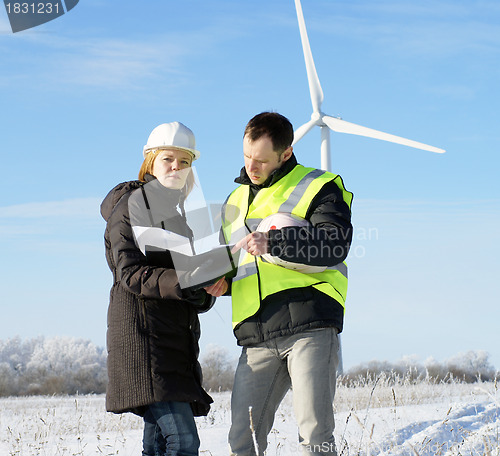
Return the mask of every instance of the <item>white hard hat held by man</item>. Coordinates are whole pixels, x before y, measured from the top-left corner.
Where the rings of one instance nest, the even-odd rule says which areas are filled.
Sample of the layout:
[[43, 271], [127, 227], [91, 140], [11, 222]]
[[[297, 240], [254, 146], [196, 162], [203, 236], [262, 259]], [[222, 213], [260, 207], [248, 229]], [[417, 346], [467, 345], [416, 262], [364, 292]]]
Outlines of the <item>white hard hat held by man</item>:
[[[267, 233], [272, 230], [278, 230], [287, 227], [309, 227], [310, 223], [306, 219], [286, 213], [278, 212], [267, 217], [260, 222], [257, 228], [257, 232]], [[269, 253], [262, 254], [262, 259], [267, 262], [304, 273], [312, 273], [323, 272], [326, 268], [326, 266], [314, 266], [304, 263], [297, 263], [290, 261], [286, 261], [278, 256], [274, 256]]]
[[[343, 328], [345, 299], [347, 288], [347, 268], [345, 263], [352, 237], [351, 210], [352, 194], [345, 189], [340, 176], [298, 164], [292, 149], [293, 128], [289, 120], [277, 113], [265, 112], [253, 117], [246, 126], [243, 142], [244, 167], [235, 182], [241, 184], [229, 196], [222, 210], [222, 226], [225, 244], [235, 244], [233, 250], [243, 249], [235, 277], [223, 279], [206, 290], [213, 295], [232, 295], [233, 330], [238, 342], [243, 348], [236, 372], [232, 396], [232, 421], [229, 437], [231, 455], [236, 456], [256, 454], [248, 415], [251, 408], [259, 456], [265, 453], [276, 410], [287, 391], [293, 386], [294, 409], [299, 429], [300, 445], [303, 454], [335, 455], [333, 402], [339, 358], [338, 334]], [[272, 217], [277, 214], [281, 223], [274, 223]], [[301, 269], [300, 264], [316, 269]], [[292, 218], [286, 222], [283, 213]]]

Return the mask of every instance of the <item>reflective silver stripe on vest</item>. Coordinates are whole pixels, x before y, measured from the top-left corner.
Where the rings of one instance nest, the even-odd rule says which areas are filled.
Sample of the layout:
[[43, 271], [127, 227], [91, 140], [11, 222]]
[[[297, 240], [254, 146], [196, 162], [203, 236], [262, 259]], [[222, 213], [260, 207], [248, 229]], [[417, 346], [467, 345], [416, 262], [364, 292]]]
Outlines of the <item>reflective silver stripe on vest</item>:
[[292, 213], [293, 210], [305, 193], [308, 187], [312, 182], [314, 180], [319, 177], [325, 173], [325, 171], [319, 169], [315, 169], [304, 176], [295, 187], [285, 202], [283, 202], [277, 212], [288, 213]]
[[334, 266], [328, 267], [327, 266], [327, 270], [336, 270], [340, 272], [347, 280], [348, 276], [348, 269], [347, 265], [343, 263], [340, 263]]
[[[310, 184], [317, 178], [324, 174], [326, 172], [316, 168], [304, 176], [295, 187], [288, 197], [286, 201], [283, 202], [276, 212], [281, 213], [292, 213], [293, 210], [305, 193]], [[244, 221], [251, 231], [256, 231], [258, 226], [263, 219], [261, 218], [248, 218]]]
[[[255, 262], [251, 262], [253, 263], [248, 263], [244, 265], [239, 265], [238, 268], [237, 276], [233, 278], [233, 282], [246, 278], [252, 275], [257, 274], [258, 270], [257, 266], [256, 266]], [[343, 263], [339, 263], [338, 265], [327, 267], [326, 270], [336, 270], [342, 274], [347, 280], [348, 276], [348, 269], [347, 265]], [[266, 262], [266, 260], [262, 257], [262, 261]]]
[[263, 219], [261, 218], [249, 218], [245, 220], [245, 222], [248, 227], [252, 232], [257, 230], [257, 228], [260, 223]]
[[232, 233], [231, 232], [231, 237], [230, 241], [229, 241], [231, 245], [235, 244], [247, 236], [249, 233], [248, 229], [244, 226], [237, 230]]
[[254, 262], [243, 265], [239, 265], [238, 268], [237, 275], [231, 280], [234, 282], [241, 280], [250, 276], [253, 275], [257, 274], [258, 270], [256, 265], [255, 262]]

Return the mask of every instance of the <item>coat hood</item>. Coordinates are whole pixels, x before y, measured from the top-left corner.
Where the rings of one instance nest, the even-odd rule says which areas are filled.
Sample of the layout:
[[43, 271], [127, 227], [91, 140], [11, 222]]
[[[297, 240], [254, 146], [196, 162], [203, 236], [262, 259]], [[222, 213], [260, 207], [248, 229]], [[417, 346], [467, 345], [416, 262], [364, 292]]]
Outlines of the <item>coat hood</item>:
[[141, 181], [138, 180], [134, 181], [124, 182], [115, 186], [108, 194], [103, 201], [100, 207], [100, 211], [103, 218], [107, 222], [114, 208], [120, 199], [127, 193], [140, 187]]

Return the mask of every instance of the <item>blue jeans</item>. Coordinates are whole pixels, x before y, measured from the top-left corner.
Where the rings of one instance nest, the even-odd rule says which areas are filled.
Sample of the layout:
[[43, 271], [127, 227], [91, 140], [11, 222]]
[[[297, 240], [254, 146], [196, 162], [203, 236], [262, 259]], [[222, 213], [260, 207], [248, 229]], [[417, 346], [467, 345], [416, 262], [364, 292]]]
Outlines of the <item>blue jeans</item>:
[[144, 416], [143, 456], [197, 456], [200, 442], [192, 410], [189, 403], [185, 402], [179, 402], [170, 401], [151, 404], [148, 408]]

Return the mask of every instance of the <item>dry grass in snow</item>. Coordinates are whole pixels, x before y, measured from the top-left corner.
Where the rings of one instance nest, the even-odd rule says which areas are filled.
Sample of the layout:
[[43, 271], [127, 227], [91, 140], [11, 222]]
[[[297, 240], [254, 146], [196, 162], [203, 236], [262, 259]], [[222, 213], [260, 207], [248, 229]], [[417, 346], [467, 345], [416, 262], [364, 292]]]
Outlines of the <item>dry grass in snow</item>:
[[[498, 388], [496, 383], [452, 384], [434, 384], [428, 381], [410, 383], [390, 381], [382, 375], [372, 381], [349, 387], [339, 384], [335, 401], [337, 429], [335, 433], [339, 454], [344, 456], [357, 455], [475, 455], [500, 456], [500, 419], [498, 409]], [[0, 399], [0, 455], [5, 456], [112, 455], [129, 456], [141, 454], [142, 420], [132, 414], [115, 415], [104, 412], [104, 395], [88, 395], [83, 396], [6, 398]], [[215, 402], [208, 417], [196, 418], [202, 442], [200, 456], [224, 456], [228, 454], [227, 435], [230, 424], [230, 393], [215, 393]], [[290, 395], [288, 395], [277, 413], [273, 430], [270, 435], [267, 456], [300, 455]]]

